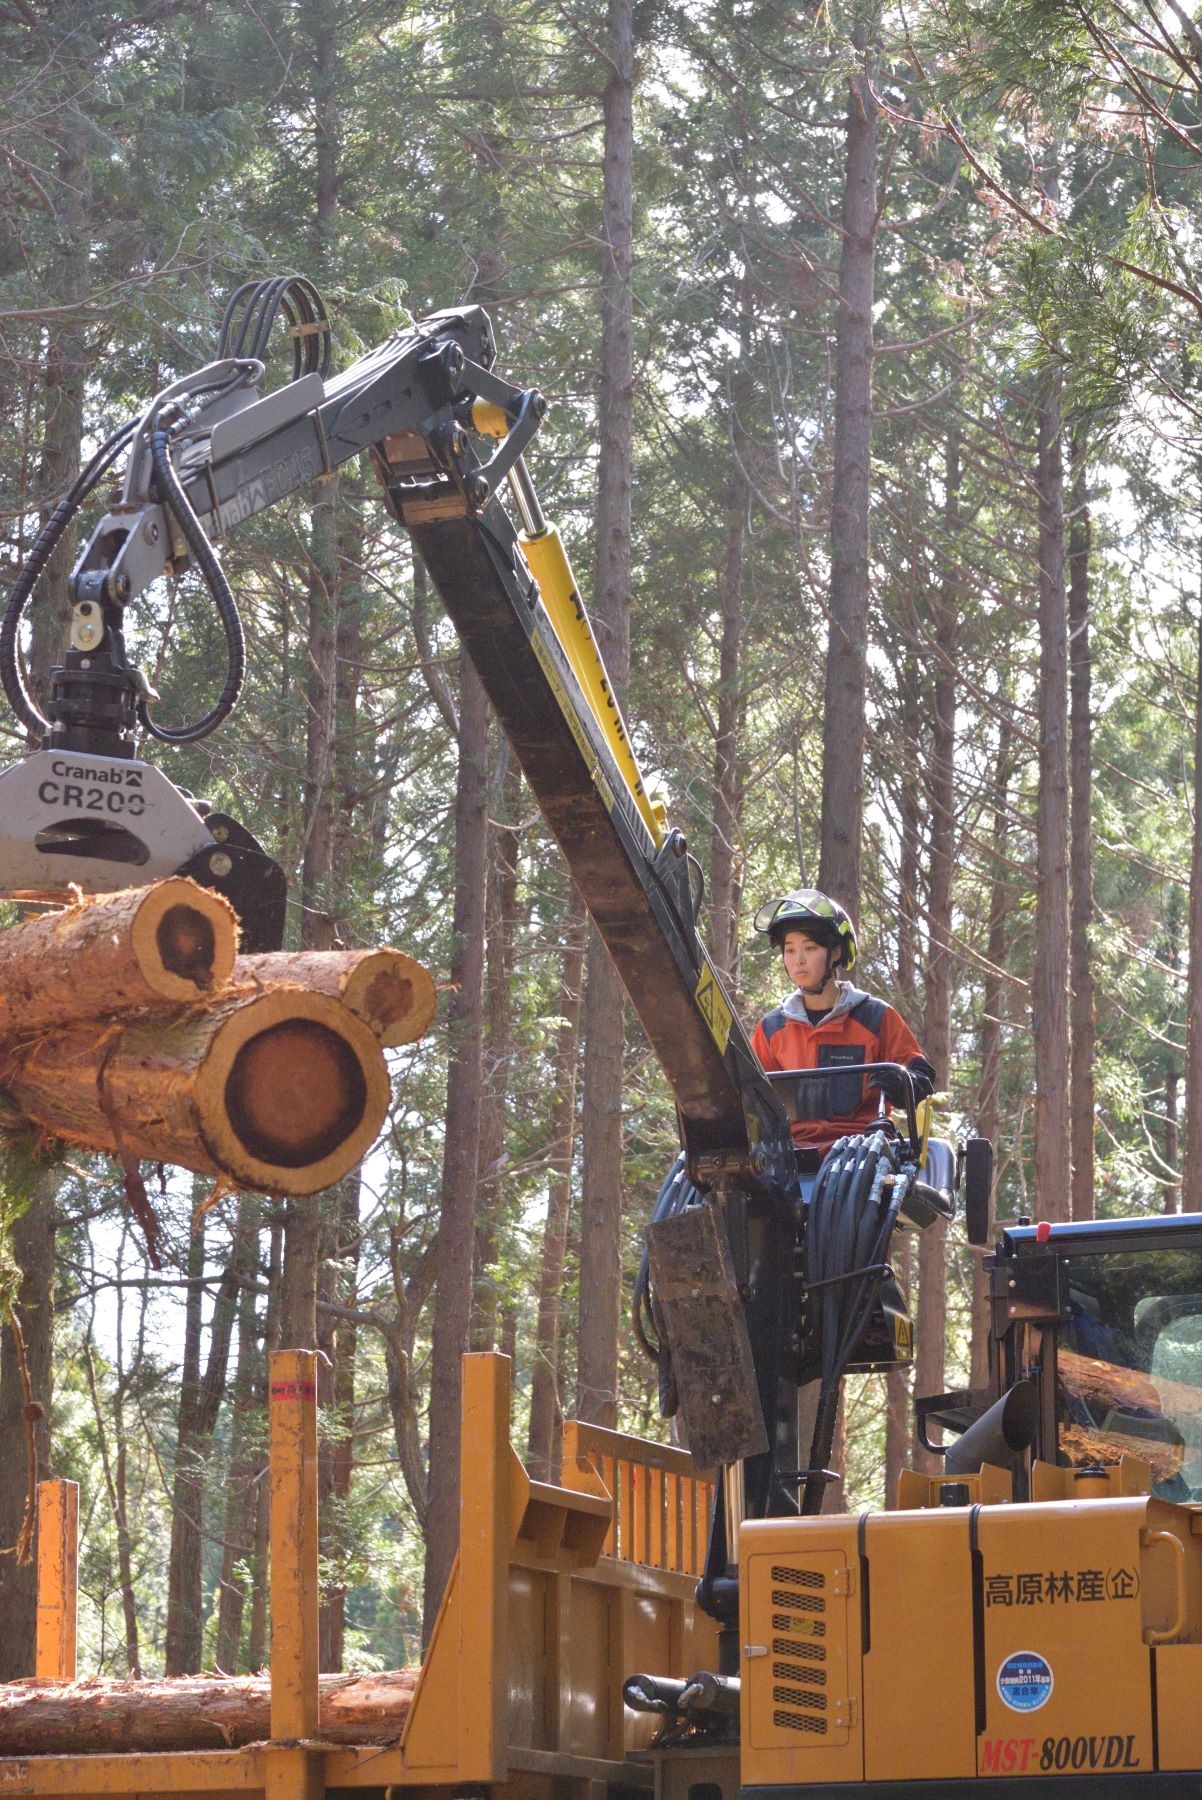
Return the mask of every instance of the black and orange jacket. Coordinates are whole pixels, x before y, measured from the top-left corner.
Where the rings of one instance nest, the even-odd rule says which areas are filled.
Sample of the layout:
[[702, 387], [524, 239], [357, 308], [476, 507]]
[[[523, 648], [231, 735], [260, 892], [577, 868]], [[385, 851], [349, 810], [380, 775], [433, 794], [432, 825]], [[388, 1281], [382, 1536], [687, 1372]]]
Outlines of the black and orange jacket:
[[899, 1063], [915, 1075], [919, 1097], [933, 1090], [934, 1071], [905, 1022], [892, 1006], [841, 980], [833, 1008], [818, 1024], [810, 1023], [800, 991], [796, 990], [756, 1025], [752, 1043], [766, 1072], [821, 1068], [832, 1071], [827, 1078], [797, 1085], [799, 1119], [791, 1125], [795, 1144], [824, 1150], [849, 1131], [861, 1130], [877, 1116], [880, 1096], [863, 1075], [838, 1075], [840, 1065], [877, 1062]]

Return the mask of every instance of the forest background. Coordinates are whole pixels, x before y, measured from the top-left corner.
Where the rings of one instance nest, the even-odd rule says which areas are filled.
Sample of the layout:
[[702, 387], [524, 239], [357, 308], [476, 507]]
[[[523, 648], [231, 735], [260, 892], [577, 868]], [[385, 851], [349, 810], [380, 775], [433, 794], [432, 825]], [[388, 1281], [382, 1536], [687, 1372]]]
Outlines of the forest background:
[[[553, 400], [531, 462], [548, 511], [563, 527], [646, 772], [707, 872], [706, 937], [748, 1024], [783, 993], [781, 971], [749, 923], [761, 898], [805, 881], [836, 891], [861, 924], [863, 983], [900, 1005], [941, 1073], [948, 1130], [969, 1124], [997, 1141], [997, 1216], [1078, 1217], [1202, 1209], [1202, 527], [1202, 266], [1196, 214], [1202, 123], [1202, 27], [1192, 0], [837, 0], [788, 8], [763, 0], [498, 0], [484, 8], [449, 0], [0, 0], [0, 562], [9, 585], [39, 526], [94, 445], [178, 373], [208, 360], [226, 295], [247, 276], [294, 268], [316, 279], [332, 308], [341, 362], [429, 310], [477, 300], [492, 311], [504, 372]], [[564, 1412], [659, 1436], [653, 1372], [632, 1347], [626, 1319], [644, 1219], [677, 1143], [671, 1099], [424, 576], [358, 468], [243, 527], [223, 550], [250, 636], [251, 675], [237, 720], [163, 766], [253, 828], [290, 873], [290, 944], [398, 944], [432, 968], [445, 992], [435, 1030], [396, 1061], [390, 1130], [361, 1173], [311, 1203], [232, 1196], [201, 1215], [207, 1189], [173, 1175], [156, 1201], [170, 1249], [162, 1273], [149, 1270], [111, 1165], [74, 1155], [4, 1195], [3, 1306], [17, 1309], [40, 1402], [39, 1468], [82, 1485], [81, 1673], [255, 1669], [265, 1660], [265, 1352], [284, 1343], [322, 1347], [323, 1666], [388, 1667], [414, 1660], [452, 1550], [459, 1351], [498, 1345], [515, 1358], [516, 1435], [535, 1474], [553, 1474]], [[978, 1261], [955, 1228], [901, 1258], [918, 1320], [917, 1390], [982, 1379]], [[220, 648], [201, 592], [189, 577], [140, 608], [136, 640], [171, 723], [204, 709]], [[842, 1445], [848, 1503], [883, 1503], [911, 1446], [907, 1376], [853, 1383]], [[27, 1486], [19, 1372], [9, 1329], [0, 1336], [0, 1547], [16, 1540]], [[32, 1669], [30, 1573], [0, 1555], [0, 1679]], [[42, 676], [61, 649], [70, 544], [41, 581], [28, 654]]]

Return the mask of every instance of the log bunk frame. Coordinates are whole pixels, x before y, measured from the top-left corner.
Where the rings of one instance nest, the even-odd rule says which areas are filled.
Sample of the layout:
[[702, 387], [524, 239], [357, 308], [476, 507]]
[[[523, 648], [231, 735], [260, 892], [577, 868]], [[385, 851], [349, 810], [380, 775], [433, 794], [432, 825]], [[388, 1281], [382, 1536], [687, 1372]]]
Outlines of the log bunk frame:
[[[323, 1739], [318, 1677], [317, 1352], [284, 1351], [270, 1364], [270, 1737], [237, 1748], [0, 1755], [0, 1794], [40, 1798], [135, 1795], [144, 1800], [241, 1793], [269, 1800], [318, 1800], [329, 1791], [382, 1793], [401, 1788], [460, 1798], [488, 1790], [520, 1800], [591, 1800], [602, 1791], [633, 1794], [653, 1786], [652, 1760], [627, 1756], [647, 1746], [655, 1720], [623, 1708], [620, 1674], [643, 1665], [684, 1677], [714, 1660], [715, 1627], [694, 1601], [714, 1489], [685, 1451], [570, 1421], [565, 1427], [563, 1486], [531, 1481], [509, 1440], [510, 1364], [503, 1355], [475, 1354], [464, 1357], [459, 1553], [407, 1713], [375, 1742], [350, 1745]], [[37, 1570], [37, 1701], [75, 1678], [78, 1489], [69, 1481], [40, 1483]], [[121, 1711], [135, 1682], [112, 1687], [112, 1709]], [[0, 1712], [0, 1752], [7, 1731]]]

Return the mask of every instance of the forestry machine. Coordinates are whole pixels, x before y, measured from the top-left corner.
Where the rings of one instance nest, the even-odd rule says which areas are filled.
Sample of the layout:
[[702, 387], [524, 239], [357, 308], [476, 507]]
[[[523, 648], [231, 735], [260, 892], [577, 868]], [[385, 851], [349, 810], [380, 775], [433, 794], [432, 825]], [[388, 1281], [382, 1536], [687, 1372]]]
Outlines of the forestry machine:
[[[497, 375], [491, 322], [478, 305], [434, 313], [332, 375], [328, 317], [307, 280], [284, 277], [240, 288], [227, 309], [214, 362], [175, 381], [98, 450], [37, 537], [0, 623], [0, 678], [34, 750], [0, 775], [0, 892], [45, 901], [187, 873], [229, 895], [252, 947], [278, 946], [284, 919], [284, 875], [243, 827], [182, 791], [136, 752], [140, 734], [170, 745], [202, 739], [234, 709], [245, 672], [239, 612], [213, 544], [246, 520], [367, 451], [392, 515], [408, 532], [476, 669], [675, 1094], [682, 1150], [656, 1202], [636, 1298], [636, 1331], [658, 1364], [664, 1411], [679, 1413], [697, 1464], [722, 1470], [698, 1601], [718, 1623], [719, 1665], [685, 1682], [629, 1670], [625, 1704], [658, 1715], [657, 1789], [668, 1800], [770, 1800], [774, 1794], [956, 1796], [977, 1792], [1202, 1795], [1202, 1217], [1007, 1228], [989, 1254], [988, 1389], [919, 1399], [918, 1433], [952, 1432], [940, 1475], [904, 1474], [896, 1512], [824, 1512], [839, 1388], [845, 1372], [909, 1361], [911, 1326], [888, 1260], [894, 1228], [938, 1226], [963, 1184], [970, 1241], [987, 1244], [991, 1147], [928, 1142], [914, 1106], [838, 1143], [816, 1171], [792, 1145], [805, 1076], [765, 1076], [697, 932], [702, 882], [684, 837], [649, 795], [558, 533], [546, 520], [524, 458], [547, 408], [542, 394]], [[151, 684], [126, 653], [125, 612], [161, 576], [193, 567], [211, 592], [229, 653], [222, 692], [202, 720], [175, 730], [156, 721]], [[84, 502], [122, 456], [121, 493], [92, 532], [71, 576], [69, 645], [41, 711], [21, 673], [20, 621], [39, 574]], [[263, 392], [266, 348], [277, 319], [292, 332], [292, 380]], [[802, 1460], [798, 1421], [803, 1389], [809, 1423]]]

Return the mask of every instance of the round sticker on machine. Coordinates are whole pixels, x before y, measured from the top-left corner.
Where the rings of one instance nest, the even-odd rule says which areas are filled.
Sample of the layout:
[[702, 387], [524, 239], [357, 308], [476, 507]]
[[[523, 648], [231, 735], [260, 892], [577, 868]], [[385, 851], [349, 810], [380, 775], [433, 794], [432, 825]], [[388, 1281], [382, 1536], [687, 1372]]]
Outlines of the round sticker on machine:
[[1053, 1689], [1053, 1674], [1049, 1665], [1037, 1652], [1021, 1651], [1008, 1656], [997, 1671], [997, 1687], [1001, 1700], [1012, 1709], [1026, 1714], [1042, 1707], [1050, 1697]]

